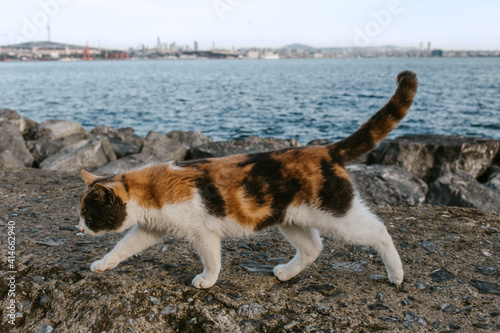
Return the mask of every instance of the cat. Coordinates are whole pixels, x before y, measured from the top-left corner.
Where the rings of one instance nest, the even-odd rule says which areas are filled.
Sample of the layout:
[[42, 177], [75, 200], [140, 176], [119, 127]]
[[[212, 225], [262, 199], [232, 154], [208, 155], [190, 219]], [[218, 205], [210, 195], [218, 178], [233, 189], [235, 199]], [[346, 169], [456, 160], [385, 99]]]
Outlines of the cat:
[[323, 146], [307, 146], [274, 151], [186, 161], [162, 163], [108, 177], [101, 177], [82, 170], [81, 175], [87, 186], [81, 198], [79, 210], [80, 221], [78, 226], [81, 232], [90, 235], [99, 235], [110, 232], [121, 232], [131, 228], [124, 238], [105, 256], [91, 264], [91, 272], [102, 273], [115, 267], [123, 260], [157, 243], [167, 234], [182, 238], [190, 242], [199, 253], [205, 270], [191, 282], [195, 288], [208, 288], [216, 283], [221, 267], [221, 239], [252, 234], [276, 225], [297, 251], [289, 263], [277, 265], [274, 269], [275, 276], [282, 281], [291, 279], [315, 261], [323, 248], [320, 232], [349, 243], [370, 246], [378, 251], [385, 265], [389, 280], [399, 288], [404, 275], [400, 257], [385, 226], [365, 205], [354, 188], [344, 167], [371, 150], [393, 130], [410, 108], [418, 86], [417, 77], [413, 72], [405, 71], [398, 74], [396, 81], [398, 86], [390, 101], [355, 132], [343, 140]]

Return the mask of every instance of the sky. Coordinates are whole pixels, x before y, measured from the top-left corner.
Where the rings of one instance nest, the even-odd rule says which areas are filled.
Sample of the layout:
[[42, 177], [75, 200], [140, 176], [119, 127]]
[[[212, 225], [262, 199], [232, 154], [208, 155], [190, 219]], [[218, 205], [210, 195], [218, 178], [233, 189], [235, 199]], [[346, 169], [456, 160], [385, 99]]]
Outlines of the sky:
[[49, 20], [52, 41], [82, 45], [89, 41], [89, 46], [124, 49], [144, 45], [155, 48], [158, 36], [163, 44], [175, 42], [179, 45], [191, 45], [197, 40], [200, 49], [210, 49], [214, 43], [216, 48], [265, 47], [275, 48], [294, 43], [300, 43], [318, 47], [370, 47], [388, 45], [407, 47], [419, 47], [422, 41], [425, 48], [430, 41], [433, 48], [448, 50], [500, 50], [500, 0], [494, 0], [350, 0], [301, 0], [175, 0], [0, 0], [0, 45], [29, 41], [42, 41], [48, 39], [46, 24]]

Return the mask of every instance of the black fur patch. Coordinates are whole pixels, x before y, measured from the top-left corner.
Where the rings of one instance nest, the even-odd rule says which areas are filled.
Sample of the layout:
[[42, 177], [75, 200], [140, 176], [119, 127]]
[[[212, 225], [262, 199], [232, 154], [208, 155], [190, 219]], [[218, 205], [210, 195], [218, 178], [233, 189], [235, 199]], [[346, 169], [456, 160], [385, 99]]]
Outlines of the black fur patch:
[[200, 190], [200, 194], [209, 214], [220, 218], [225, 217], [225, 202], [220, 193], [217, 187], [214, 185], [212, 180], [209, 175], [205, 173], [200, 177], [195, 180], [196, 187]]
[[125, 175], [122, 175], [121, 180], [121, 182], [124, 188], [127, 193], [129, 192], [129, 188], [125, 178], [126, 178]]
[[96, 183], [100, 183], [103, 184], [113, 182], [115, 176], [107, 176], [105, 177], [101, 177], [96, 180], [89, 185], [89, 187], [93, 187]]
[[327, 162], [324, 158], [321, 162], [321, 168], [324, 181], [322, 188], [319, 193], [319, 196], [322, 202], [321, 207], [322, 209], [332, 213], [335, 216], [340, 217], [345, 215], [351, 206], [354, 195], [354, 190], [351, 182], [347, 179], [338, 176], [334, 171], [331, 164]]
[[187, 167], [191, 166], [192, 167], [196, 167], [200, 165], [211, 163], [211, 161], [207, 159], [195, 159], [197, 160], [181, 161], [175, 161], [174, 164], [175, 166], [182, 167]]
[[87, 226], [91, 231], [98, 232], [104, 230], [116, 230], [121, 227], [126, 218], [126, 205], [119, 197], [115, 195], [113, 191], [104, 191], [92, 189], [83, 199], [82, 212], [81, 212]]
[[296, 193], [300, 190], [301, 186], [298, 180], [293, 178], [285, 179], [281, 173], [282, 163], [272, 158], [272, 153], [257, 153], [248, 155], [247, 160], [239, 164], [240, 168], [249, 165], [253, 165], [242, 185], [247, 195], [251, 197], [260, 205], [266, 204], [265, 196], [269, 194], [272, 198], [271, 207], [271, 216], [259, 222], [256, 228], [257, 231], [282, 222], [286, 210], [292, 201]]

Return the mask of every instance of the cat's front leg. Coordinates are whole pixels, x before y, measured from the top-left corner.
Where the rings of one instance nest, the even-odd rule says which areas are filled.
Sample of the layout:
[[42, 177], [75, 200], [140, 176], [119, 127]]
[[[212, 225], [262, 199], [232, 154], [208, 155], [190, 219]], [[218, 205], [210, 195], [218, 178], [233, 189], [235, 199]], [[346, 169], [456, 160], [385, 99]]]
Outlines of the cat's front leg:
[[207, 231], [195, 236], [192, 241], [193, 245], [197, 250], [204, 266], [204, 271], [193, 279], [192, 284], [195, 288], [202, 289], [211, 287], [216, 283], [221, 267], [221, 260], [220, 245], [221, 237], [216, 233], [211, 231]]
[[139, 225], [135, 225], [120, 242], [119, 241], [112, 250], [101, 259], [94, 262], [90, 268], [92, 272], [98, 273], [102, 273], [116, 267], [121, 262], [131, 256], [157, 243], [164, 235], [163, 233], [153, 232], [140, 227]]

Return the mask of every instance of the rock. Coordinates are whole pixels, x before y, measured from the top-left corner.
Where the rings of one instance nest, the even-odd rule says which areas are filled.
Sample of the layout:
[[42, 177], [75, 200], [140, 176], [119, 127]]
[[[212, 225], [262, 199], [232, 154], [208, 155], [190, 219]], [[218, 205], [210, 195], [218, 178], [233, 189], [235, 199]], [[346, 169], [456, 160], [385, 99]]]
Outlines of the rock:
[[141, 147], [133, 143], [128, 142], [124, 141], [120, 141], [115, 139], [109, 139], [113, 150], [118, 159], [131, 155], [140, 153]]
[[34, 158], [34, 166], [39, 166], [42, 161], [60, 151], [64, 146], [62, 142], [60, 141], [53, 140], [48, 137], [46, 137], [36, 140], [29, 140], [25, 142], [30, 152]]
[[13, 155], [10, 150], [6, 150], [2, 152], [0, 152], [0, 166], [6, 167], [9, 168], [22, 168], [24, 167], [24, 163]]
[[134, 134], [133, 129], [129, 128], [118, 130], [111, 127], [100, 125], [93, 129], [91, 132], [93, 135], [106, 136], [109, 140], [118, 159], [122, 158], [126, 156], [139, 153], [143, 145], [144, 139]]
[[471, 286], [472, 285], [476, 288], [482, 293], [485, 294], [489, 293], [497, 295], [500, 295], [500, 285], [496, 284], [496, 283], [478, 280], [474, 280], [470, 281]]
[[500, 325], [494, 325], [479, 323], [473, 323], [472, 326], [478, 328], [486, 330], [495, 331], [500, 331]]
[[433, 253], [437, 254], [436, 247], [435, 243], [428, 241], [421, 241], [423, 242], [416, 243], [429, 252]]
[[469, 137], [434, 135], [408, 135], [392, 140], [385, 140], [374, 150], [368, 155], [367, 164], [396, 165], [414, 174], [428, 183], [453, 170], [463, 170], [474, 177], [478, 177], [486, 171], [498, 157], [500, 149], [500, 141]]
[[328, 315], [332, 310], [332, 308], [328, 306], [323, 305], [319, 305], [315, 307], [316, 312], [317, 312], [324, 315]]
[[210, 137], [206, 136], [200, 132], [196, 131], [172, 131], [168, 133], [167, 132], [166, 136], [171, 139], [175, 140], [181, 143], [187, 147], [190, 148], [202, 145], [202, 144], [211, 143], [214, 141]]
[[326, 145], [333, 142], [327, 139], [315, 139], [310, 141], [307, 144], [307, 146], [324, 145]]
[[50, 333], [54, 331], [54, 328], [51, 326], [45, 323], [38, 328], [37, 333]]
[[101, 174], [109, 174], [107, 175], [116, 174], [141, 168], [142, 167], [156, 163], [165, 162], [170, 161], [167, 159], [163, 160], [159, 158], [154, 155], [146, 153], [140, 153], [138, 154], [130, 155], [120, 159], [111, 162], [98, 168], [94, 173]]
[[59, 120], [47, 120], [38, 126], [37, 132], [34, 139], [39, 139], [44, 137], [48, 137], [54, 140], [62, 139], [71, 135], [85, 135], [89, 132], [83, 129], [82, 125], [78, 123], [73, 121]]
[[34, 158], [31, 154], [26, 146], [24, 139], [21, 133], [17, 128], [13, 126], [8, 124], [0, 125], [0, 152], [5, 152], [3, 151], [9, 150], [14, 157], [19, 160], [27, 167], [31, 167], [34, 161]]
[[257, 319], [259, 316], [268, 312], [264, 307], [259, 304], [255, 303], [248, 303], [250, 304], [245, 304], [240, 306], [237, 310], [238, 315], [248, 317], [253, 319]]
[[51, 236], [44, 238], [37, 241], [33, 241], [33, 243], [49, 246], [57, 246], [61, 245], [66, 242], [66, 239], [59, 238], [54, 236]]
[[373, 165], [369, 166], [359, 164], [347, 166], [347, 169], [363, 199], [374, 204], [379, 205], [385, 204], [392, 205], [403, 205], [424, 203], [428, 187], [426, 183], [411, 173], [401, 168], [394, 166]]
[[449, 280], [454, 279], [454, 276], [445, 270], [441, 268], [433, 271], [430, 274], [431, 277], [434, 282], [438, 283]]
[[247, 272], [254, 273], [273, 273], [274, 266], [272, 265], [265, 265], [258, 262], [252, 260], [248, 260], [238, 265], [244, 268]]
[[427, 326], [427, 322], [422, 318], [413, 312], [409, 311], [405, 312], [403, 320], [403, 326], [404, 326], [409, 329], [413, 329], [413, 325], [416, 325]]
[[368, 307], [369, 309], [373, 311], [376, 310], [386, 310], [390, 308], [384, 305], [385, 304], [377, 303], [373, 303], [375, 304], [370, 304]]
[[500, 212], [500, 193], [496, 192], [490, 188], [481, 184], [472, 177], [463, 171], [459, 170], [444, 175], [435, 180], [429, 187], [426, 202], [431, 204], [438, 205], [465, 207], [471, 207], [489, 211], [493, 211]]
[[14, 127], [22, 134], [28, 133], [29, 129], [26, 120], [14, 110], [6, 109], [1, 109], [0, 112], [0, 127], [6, 124]]
[[108, 140], [106, 137], [100, 139], [96, 138], [88, 141], [84, 141], [63, 149], [58, 153], [44, 160], [40, 165], [41, 169], [48, 170], [79, 170], [83, 169], [92, 170], [117, 159]]
[[123, 137], [123, 141], [127, 142], [132, 143], [140, 147], [142, 147], [143, 143], [144, 143], [145, 139], [135, 134], [134, 129], [130, 127], [125, 127], [127, 128], [122, 128], [118, 129], [118, 131]]
[[367, 261], [359, 261], [357, 262], [340, 262], [332, 264], [331, 267], [335, 270], [346, 270], [350, 271], [359, 272], [363, 271], [366, 268], [364, 267], [367, 263]]
[[117, 129], [107, 126], [101, 125], [96, 126], [91, 132], [94, 135], [105, 136], [111, 139], [111, 138], [116, 139], [122, 141], [124, 141], [124, 135], [120, 133]]
[[25, 140], [31, 140], [35, 139], [36, 133], [40, 125], [40, 124], [28, 118], [24, 118], [26, 125], [25, 129], [25, 133], [23, 133], [23, 136]]
[[496, 191], [496, 192], [500, 192], [500, 172], [498, 172], [490, 175], [485, 185], [486, 186]]
[[140, 153], [147, 153], [161, 159], [165, 159], [183, 161], [186, 155], [187, 149], [180, 143], [167, 137], [166, 136], [156, 132], [150, 132], [146, 138]]
[[492, 266], [480, 265], [474, 265], [482, 274], [487, 275], [493, 275], [497, 270], [496, 268]]
[[389, 322], [396, 323], [398, 322], [398, 319], [395, 317], [386, 316], [382, 316], [378, 318], [385, 322]]
[[257, 152], [272, 151], [286, 148], [303, 146], [295, 139], [282, 140], [271, 138], [262, 138], [255, 136], [250, 136], [250, 137], [243, 139], [232, 140], [208, 143], [190, 149], [188, 153], [187, 159], [195, 159], [211, 157], [220, 157], [238, 154], [244, 154]]
[[162, 310], [160, 314], [166, 315], [171, 314], [177, 312], [177, 309], [173, 307], [169, 306], [166, 307], [166, 308]]

